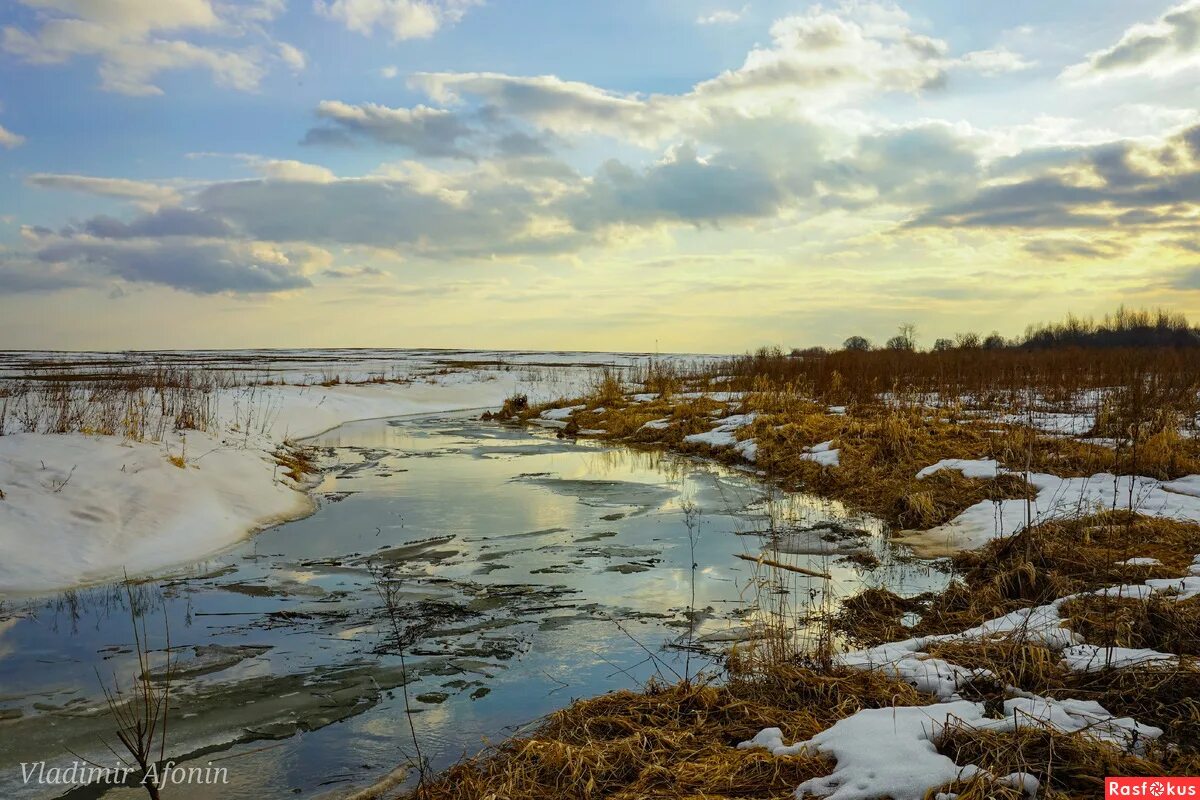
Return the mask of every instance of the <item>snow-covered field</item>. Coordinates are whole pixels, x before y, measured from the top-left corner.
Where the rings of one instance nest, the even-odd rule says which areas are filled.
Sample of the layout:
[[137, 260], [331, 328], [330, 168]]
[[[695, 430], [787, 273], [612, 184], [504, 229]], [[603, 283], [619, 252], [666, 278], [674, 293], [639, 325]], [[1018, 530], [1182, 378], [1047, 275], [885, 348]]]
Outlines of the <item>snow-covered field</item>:
[[[131, 441], [109, 435], [18, 433], [0, 438], [0, 593], [42, 592], [151, 572], [198, 560], [233, 544], [255, 531], [308, 513], [313, 505], [304, 488], [283, 473], [273, 454], [286, 443], [314, 435], [351, 420], [497, 406], [509, 395], [521, 391], [537, 402], [578, 393], [593, 379], [597, 366], [633, 366], [644, 360], [644, 356], [594, 353], [506, 353], [419, 351], [241, 351], [233, 353], [169, 354], [171, 364], [272, 381], [272, 385], [235, 385], [217, 391], [217, 423], [208, 431], [169, 432], [161, 441]], [[128, 364], [130, 356], [115, 354], [6, 353], [0, 373], [9, 379], [67, 362], [75, 370]], [[390, 382], [348, 384], [382, 377]], [[335, 379], [342, 383], [324, 386], [313, 381]]]

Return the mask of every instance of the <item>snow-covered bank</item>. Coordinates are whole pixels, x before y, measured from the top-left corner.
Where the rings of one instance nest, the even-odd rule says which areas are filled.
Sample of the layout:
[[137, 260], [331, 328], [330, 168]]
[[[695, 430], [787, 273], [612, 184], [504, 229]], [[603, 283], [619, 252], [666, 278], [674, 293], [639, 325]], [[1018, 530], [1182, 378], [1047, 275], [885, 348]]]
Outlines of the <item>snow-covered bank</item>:
[[[6, 494], [0, 505], [0, 592], [29, 592], [51, 590], [121, 576], [123, 569], [134, 575], [171, 564], [197, 560], [242, 538], [247, 533], [308, 512], [312, 501], [281, 473], [270, 454], [257, 446], [235, 447], [204, 433], [192, 432], [187, 437], [188, 456], [193, 460], [181, 468], [170, 461], [162, 443], [129, 442], [106, 436], [22, 434], [0, 437], [0, 489]], [[174, 455], [181, 453], [181, 441], [173, 446]]]
[[[311, 436], [351, 420], [493, 406], [518, 389], [541, 401], [581, 387], [588, 378], [588, 369], [558, 366], [543, 380], [533, 384], [514, 371], [463, 370], [401, 383], [325, 386], [260, 386], [223, 389], [218, 400], [218, 423], [211, 432], [188, 431], [169, 434], [163, 442], [134, 442], [111, 436], [24, 433], [0, 438], [0, 593], [44, 592], [154, 571], [199, 560], [234, 544], [256, 530], [309, 513], [313, 502], [276, 462], [273, 453], [286, 441]], [[182, 457], [182, 468], [170, 459]]]
[[979, 549], [993, 539], [1018, 532], [1030, 521], [1039, 522], [1111, 509], [1132, 508], [1142, 515], [1190, 521], [1200, 520], [1200, 476], [1189, 476], [1169, 483], [1142, 476], [1117, 476], [1105, 473], [1079, 478], [1061, 478], [1055, 475], [1007, 470], [994, 460], [945, 459], [918, 472], [917, 478], [922, 479], [943, 470], [953, 470], [974, 478], [992, 478], [1007, 474], [1024, 475], [1037, 494], [1027, 507], [1025, 500], [982, 501], [968, 508], [949, 522], [927, 530], [904, 532], [895, 539], [908, 546], [920, 558], [934, 558], [951, 555], [958, 551]]

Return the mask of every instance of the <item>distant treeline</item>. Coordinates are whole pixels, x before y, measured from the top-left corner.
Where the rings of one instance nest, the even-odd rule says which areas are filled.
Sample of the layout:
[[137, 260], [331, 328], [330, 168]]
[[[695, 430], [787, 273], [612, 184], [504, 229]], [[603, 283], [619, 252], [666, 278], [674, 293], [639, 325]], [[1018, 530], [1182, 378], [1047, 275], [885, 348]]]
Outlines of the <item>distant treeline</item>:
[[1068, 315], [1064, 322], [1029, 326], [1018, 346], [1025, 348], [1080, 347], [1191, 347], [1200, 345], [1200, 329], [1192, 327], [1184, 314], [1159, 310], [1153, 311], [1127, 309], [1121, 306], [1115, 314], [1107, 315], [1100, 321]]
[[[1007, 339], [997, 332], [984, 335], [973, 332], [959, 333], [953, 338], [939, 338], [927, 349], [937, 352], [957, 350], [1036, 350], [1070, 348], [1131, 348], [1200, 347], [1200, 328], [1193, 327], [1184, 314], [1162, 310], [1127, 309], [1123, 305], [1115, 313], [1106, 315], [1101, 319], [1068, 315], [1062, 322], [1031, 324], [1022, 336]], [[900, 325], [898, 333], [879, 347], [864, 336], [852, 336], [846, 339], [841, 349], [848, 351], [869, 351], [873, 350], [914, 351], [919, 350], [915, 325]], [[814, 355], [825, 352], [823, 348], [793, 349], [792, 356]]]

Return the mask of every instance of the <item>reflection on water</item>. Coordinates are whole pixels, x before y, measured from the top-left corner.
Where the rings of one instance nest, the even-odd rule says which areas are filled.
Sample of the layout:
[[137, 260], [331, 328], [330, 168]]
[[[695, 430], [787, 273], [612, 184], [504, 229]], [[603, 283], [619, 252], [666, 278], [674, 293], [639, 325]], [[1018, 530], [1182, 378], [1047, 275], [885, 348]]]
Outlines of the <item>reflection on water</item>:
[[[224, 555], [135, 587], [134, 606], [157, 648], [168, 629], [177, 662], [169, 750], [196, 763], [228, 767], [229, 786], [190, 786], [176, 797], [313, 797], [379, 776], [407, 758], [411, 738], [402, 695], [406, 687], [423, 752], [440, 768], [575, 698], [637, 685], [653, 675], [684, 671], [684, 646], [719, 648], [754, 631], [760, 598], [798, 616], [876, 584], [911, 594], [940, 586], [944, 577], [923, 563], [894, 559], [875, 520], [849, 515], [839, 505], [802, 495], [774, 495], [753, 477], [721, 466], [478, 422], [461, 415], [351, 423], [312, 440], [325, 453], [328, 472], [317, 493], [323, 502], [315, 515], [261, 533]], [[0, 609], [0, 797], [56, 796], [64, 793], [21, 784], [19, 763], [40, 760], [66, 765], [77, 754], [109, 765], [115, 761], [100, 740], [114, 741], [99, 682], [128, 684], [136, 662], [124, 587], [106, 586], [33, 599], [8, 598]], [[407, 675], [395, 654], [384, 652], [385, 622], [370, 570], [381, 563], [399, 580], [397, 605], [422, 631], [407, 653]], [[771, 569], [772, 581], [759, 585], [765, 570], [734, 555], [759, 556], [831, 574], [831, 582]], [[834, 521], [864, 532], [834, 546], [811, 534], [767, 535]], [[114, 789], [104, 797], [141, 797], [135, 789]], [[68, 796], [99, 796], [90, 788]]]

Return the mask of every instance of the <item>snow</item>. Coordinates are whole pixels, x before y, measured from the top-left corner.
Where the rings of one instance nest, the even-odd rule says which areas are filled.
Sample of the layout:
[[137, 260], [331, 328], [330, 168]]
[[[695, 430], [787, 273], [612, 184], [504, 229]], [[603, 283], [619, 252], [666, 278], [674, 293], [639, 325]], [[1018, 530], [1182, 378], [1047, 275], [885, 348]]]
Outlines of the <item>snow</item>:
[[1176, 599], [1180, 601], [1187, 600], [1200, 595], [1200, 576], [1191, 575], [1186, 577], [1176, 579], [1172, 578], [1166, 579], [1153, 579], [1146, 581], [1146, 585], [1157, 591], [1173, 591], [1178, 593]]
[[671, 422], [670, 418], [663, 418], [659, 419], [648, 421], [641, 426], [639, 430], [647, 429], [652, 430], [662, 430], [666, 429], [670, 426]]
[[[922, 800], [931, 789], [956, 781], [989, 774], [975, 764], [960, 765], [938, 752], [936, 744], [947, 728], [959, 725], [971, 729], [1011, 732], [1023, 727], [1048, 727], [1064, 733], [1077, 733], [1133, 751], [1144, 751], [1144, 744], [1163, 735], [1161, 730], [1126, 717], [1117, 718], [1095, 701], [1024, 696], [1005, 700], [1003, 717], [986, 718], [984, 704], [961, 700], [922, 706], [864, 709], [835, 723], [809, 740], [785, 745], [779, 727], [762, 729], [753, 739], [739, 744], [739, 749], [763, 748], [776, 756], [816, 754], [832, 757], [837, 762], [832, 774], [803, 781], [796, 789], [796, 798], [823, 797], [832, 800], [868, 800], [885, 797], [895, 800]], [[1029, 795], [1039, 788], [1036, 777], [1015, 772], [998, 780], [1020, 787]]]
[[982, 705], [973, 702], [959, 701], [925, 706], [865, 709], [839, 721], [807, 741], [784, 745], [780, 728], [766, 728], [749, 741], [738, 744], [741, 749], [761, 747], [778, 756], [806, 753], [826, 755], [836, 759], [836, 767], [830, 775], [811, 779], [800, 784], [796, 791], [797, 798], [816, 796], [834, 800], [866, 800], [870, 798], [890, 797], [894, 800], [922, 800], [929, 788], [972, 777], [980, 769], [972, 765], [961, 766], [937, 752], [934, 740], [947, 725], [957, 720], [972, 722], [982, 718]]
[[[1023, 475], [1037, 492], [1028, 509], [1024, 500], [980, 501], [949, 522], [926, 531], [904, 533], [897, 539], [912, 548], [919, 557], [945, 556], [964, 549], [977, 549], [993, 539], [1019, 531], [1027, 523], [1027, 510], [1032, 513], [1033, 521], [1037, 522], [1105, 509], [1127, 508], [1131, 497], [1137, 511], [1143, 515], [1184, 520], [1200, 520], [1200, 496], [1172, 490], [1169, 485], [1144, 476], [1118, 476], [1102, 473], [1088, 477], [1064, 478], [1042, 473], [1026, 473], [1004, 469], [994, 460], [945, 459], [917, 472], [918, 478], [924, 478], [942, 470], [956, 470], [969, 477], [993, 477], [1003, 474]], [[1193, 485], [1189, 479], [1182, 479], [1183, 486]]]
[[1163, 734], [1161, 729], [1139, 723], [1129, 717], [1117, 718], [1097, 702], [1074, 699], [1060, 700], [1036, 696], [1010, 698], [1004, 701], [1005, 718], [999, 719], [986, 719], [970, 724], [976, 729], [1009, 732], [1022, 727], [1049, 727], [1064, 733], [1085, 732], [1090, 737], [1116, 745], [1122, 749], [1139, 749], [1146, 742], [1157, 738]]
[[1198, 497], [1200, 497], [1200, 475], [1190, 475], [1182, 478], [1167, 482], [1162, 484], [1162, 488], [1167, 491]]
[[586, 408], [586, 405], [576, 405], [572, 406], [548, 409], [540, 413], [540, 418], [544, 420], [564, 421], [568, 419], [575, 413]]
[[1178, 657], [1172, 654], [1163, 653], [1154, 650], [1117, 647], [1103, 647], [1087, 644], [1083, 644], [1065, 648], [1062, 654], [1065, 665], [1072, 670], [1080, 672], [1093, 672], [1107, 669], [1149, 664], [1161, 666], [1174, 665], [1178, 663]]
[[[0, 436], [0, 576], [0, 593], [36, 593], [150, 573], [203, 559], [233, 545], [254, 531], [309, 513], [314, 506], [304, 489], [283, 475], [272, 455], [284, 442], [318, 434], [352, 420], [498, 406], [504, 398], [520, 390], [534, 403], [583, 390], [592, 375], [587, 367], [542, 367], [533, 382], [519, 370], [468, 369], [430, 376], [414, 375], [404, 382], [362, 384], [241, 386], [219, 390], [216, 423], [211, 432], [171, 433], [160, 443], [124, 441], [118, 437], [27, 433]], [[185, 466], [182, 470], [167, 459], [185, 452]]]
[[735, 444], [734, 449], [741, 457], [750, 462], [756, 462], [758, 446], [755, 439], [746, 439]]
[[737, 442], [735, 433], [738, 429], [750, 425], [757, 417], [756, 411], [745, 414], [732, 415], [721, 420], [718, 426], [709, 431], [685, 436], [684, 441], [688, 443], [699, 444], [704, 444], [714, 448], [721, 447], [733, 447]]
[[1115, 563], [1120, 566], [1161, 566], [1162, 563], [1159, 559], [1151, 557], [1133, 557]]
[[838, 466], [840, 463], [840, 449], [833, 449], [833, 441], [831, 440], [812, 446], [799, 456], [801, 459], [810, 460], [827, 467]]
[[1040, 411], [1034, 411], [1031, 415], [1017, 414], [1008, 414], [1000, 417], [998, 421], [1012, 424], [1027, 425], [1037, 430], [1048, 433], [1072, 436], [1083, 436], [1094, 429], [1096, 421], [1095, 415], [1087, 413], [1071, 413]]
[[186, 436], [188, 464], [182, 469], [169, 462], [162, 444], [121, 441], [115, 437], [21, 434], [0, 437], [0, 483], [6, 495], [0, 507], [0, 592], [42, 591], [121, 576], [122, 569], [136, 575], [168, 564], [199, 560], [242, 539], [246, 533], [309, 512], [313, 502], [288, 479], [276, 474], [277, 466], [264, 449], [234, 445], [195, 431]]
[[989, 459], [985, 460], [957, 459], [943, 459], [932, 465], [921, 469], [915, 476], [919, 479], [923, 479], [943, 470], [959, 471], [966, 478], [994, 478], [1003, 471], [998, 461]]
[[[854, 669], [877, 670], [892, 675], [939, 700], [933, 705], [864, 710], [839, 721], [807, 741], [785, 745], [780, 728], [766, 728], [740, 748], [764, 747], [775, 755], [806, 753], [830, 756], [837, 762], [831, 774], [803, 782], [796, 790], [796, 798], [815, 796], [838, 800], [923, 798], [938, 787], [987, 772], [972, 764], [959, 765], [937, 753], [936, 742], [950, 723], [1004, 733], [1032, 726], [1086, 736], [1128, 751], [1145, 754], [1147, 744], [1161, 736], [1163, 731], [1128, 717], [1117, 717], [1094, 700], [1043, 697], [1008, 685], [1002, 715], [988, 718], [985, 705], [962, 698], [963, 690], [979, 678], [996, 679], [988, 670], [967, 668], [929, 655], [927, 651], [938, 643], [980, 641], [1000, 638], [1039, 643], [1060, 654], [1064, 667], [1082, 672], [1150, 666], [1180, 667], [1180, 657], [1155, 650], [1098, 646], [1085, 643], [1080, 635], [1065, 627], [1060, 608], [1075, 598], [1094, 596], [1145, 599], [1160, 593], [1181, 600], [1200, 595], [1200, 556], [1195, 557], [1187, 576], [1120, 585], [1060, 598], [1046, 605], [1018, 610], [958, 633], [913, 638], [837, 655], [837, 664]], [[1124, 483], [1111, 476], [1098, 476], [1120, 490], [1132, 486], [1143, 500], [1157, 501], [1159, 514], [1189, 512], [1185, 501], [1173, 507], [1137, 479]], [[995, 462], [946, 460], [922, 471], [924, 477], [943, 469], [958, 469], [969, 475], [995, 474], [999, 468]], [[1035, 775], [1012, 773], [995, 779], [1019, 789], [1030, 798], [1041, 788]], [[1033, 476], [1035, 485], [1044, 493], [1053, 476]], [[1125, 564], [1157, 565], [1156, 558], [1131, 558]], [[1055, 478], [1060, 487], [1070, 482]]]

